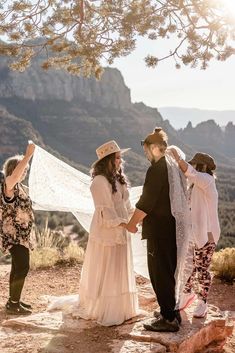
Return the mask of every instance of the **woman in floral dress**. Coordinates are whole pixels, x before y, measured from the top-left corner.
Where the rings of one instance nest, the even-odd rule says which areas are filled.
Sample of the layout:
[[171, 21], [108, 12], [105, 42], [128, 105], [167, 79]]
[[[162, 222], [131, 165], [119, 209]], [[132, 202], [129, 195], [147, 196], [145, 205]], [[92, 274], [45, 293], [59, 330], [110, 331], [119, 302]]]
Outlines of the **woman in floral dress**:
[[9, 298], [6, 305], [6, 309], [7, 313], [12, 314], [26, 315], [31, 313], [31, 305], [21, 302], [21, 295], [25, 279], [29, 270], [29, 249], [31, 248], [30, 235], [34, 219], [32, 208], [32, 203], [22, 182], [26, 177], [29, 166], [28, 164], [34, 152], [35, 146], [30, 142], [27, 147], [25, 155], [17, 155], [7, 159], [3, 166], [4, 178], [0, 185], [0, 229], [1, 247], [4, 252], [10, 251], [12, 260], [9, 284]]

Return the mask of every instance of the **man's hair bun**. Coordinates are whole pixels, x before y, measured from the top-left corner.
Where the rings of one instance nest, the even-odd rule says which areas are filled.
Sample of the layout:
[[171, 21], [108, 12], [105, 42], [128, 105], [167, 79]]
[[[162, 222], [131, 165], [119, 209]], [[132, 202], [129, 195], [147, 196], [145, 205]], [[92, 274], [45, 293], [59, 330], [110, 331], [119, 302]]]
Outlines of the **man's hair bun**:
[[142, 141], [142, 145], [146, 144], [148, 145], [155, 144], [161, 146], [167, 147], [167, 142], [168, 138], [167, 135], [161, 127], [155, 127], [155, 128], [152, 133], [151, 133]]
[[156, 127], [154, 130], [155, 133], [158, 133], [163, 130], [162, 129], [161, 127]]

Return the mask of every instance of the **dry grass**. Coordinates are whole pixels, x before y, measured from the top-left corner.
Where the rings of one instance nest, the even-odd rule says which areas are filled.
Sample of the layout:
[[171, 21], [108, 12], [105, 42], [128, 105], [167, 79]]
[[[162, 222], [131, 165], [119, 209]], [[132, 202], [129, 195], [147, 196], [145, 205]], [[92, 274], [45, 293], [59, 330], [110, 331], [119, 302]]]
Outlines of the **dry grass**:
[[226, 248], [224, 249], [223, 249], [218, 252], [214, 253], [212, 260], [212, 264], [211, 268], [217, 277], [221, 279], [229, 282], [233, 282], [235, 278], [235, 248]]
[[69, 264], [79, 264], [83, 262], [84, 256], [84, 249], [80, 247], [74, 243], [70, 243], [68, 247], [65, 248], [63, 253], [63, 257], [62, 257], [65, 262]]
[[32, 251], [30, 261], [30, 265], [33, 270], [41, 268], [47, 268], [52, 267], [58, 265], [72, 265], [79, 264], [83, 262], [84, 254], [84, 250], [75, 243], [69, 243], [61, 231], [52, 230], [48, 228], [47, 223], [44, 229], [40, 230], [36, 228], [34, 231], [35, 247], [34, 251]]
[[56, 265], [56, 264], [60, 259], [60, 255], [58, 249], [54, 248], [45, 247], [43, 248], [37, 248], [33, 251], [32, 252], [30, 258], [30, 267], [33, 271], [34, 270], [41, 268], [46, 268], [51, 267]]
[[71, 244], [62, 251], [60, 249], [56, 248], [45, 247], [41, 248], [37, 248], [32, 251], [30, 258], [30, 267], [34, 270], [38, 269], [47, 268], [59, 265], [66, 265], [73, 266], [77, 264], [81, 264], [83, 262], [84, 254], [84, 250], [76, 244]]
[[46, 220], [45, 227], [42, 229], [35, 227], [32, 232], [31, 235], [32, 238], [35, 243], [37, 248], [54, 248], [54, 247], [58, 248], [62, 248], [67, 245], [67, 240], [64, 236], [62, 231], [54, 230], [50, 229], [48, 226], [48, 217]]

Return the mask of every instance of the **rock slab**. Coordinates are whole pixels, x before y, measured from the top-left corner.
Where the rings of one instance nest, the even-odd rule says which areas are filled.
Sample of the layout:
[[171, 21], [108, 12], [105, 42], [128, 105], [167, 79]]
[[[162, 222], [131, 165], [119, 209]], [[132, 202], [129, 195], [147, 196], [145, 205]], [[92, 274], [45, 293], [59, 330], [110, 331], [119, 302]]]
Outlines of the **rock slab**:
[[[184, 353], [195, 353], [203, 350], [203, 352], [221, 352], [228, 336], [232, 334], [234, 322], [232, 313], [220, 313], [216, 307], [210, 306], [206, 319], [192, 319], [192, 313], [193, 307], [182, 314], [182, 325], [180, 331], [176, 333], [163, 333], [151, 332], [144, 330], [143, 323], [147, 320], [153, 319], [150, 316], [146, 318], [140, 317], [135, 319], [115, 328], [106, 328], [106, 330], [115, 330], [116, 333], [115, 338], [111, 339], [110, 344], [112, 353], [136, 353], [140, 352], [163, 353], [167, 352]], [[4, 321], [1, 325], [5, 328], [13, 328], [15, 327], [24, 329], [29, 328], [36, 328], [40, 330], [60, 332], [67, 332], [82, 333], [84, 330], [84, 335], [90, 330], [96, 329], [97, 325], [93, 322], [80, 319], [74, 319], [69, 315], [65, 315], [59, 311], [50, 313], [46, 312], [25, 317], [9, 319]]]

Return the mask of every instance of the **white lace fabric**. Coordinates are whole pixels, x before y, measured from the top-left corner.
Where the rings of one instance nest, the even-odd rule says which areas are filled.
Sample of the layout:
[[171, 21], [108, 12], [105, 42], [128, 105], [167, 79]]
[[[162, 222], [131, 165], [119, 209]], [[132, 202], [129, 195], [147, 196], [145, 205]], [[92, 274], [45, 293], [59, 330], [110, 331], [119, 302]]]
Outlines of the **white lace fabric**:
[[[166, 153], [165, 156], [167, 164], [169, 184], [170, 194], [171, 212], [175, 219], [176, 223], [176, 233], [177, 255], [177, 265], [175, 273], [176, 287], [175, 292], [177, 307], [179, 303], [179, 297], [182, 292], [187, 281], [193, 269], [193, 245], [191, 233], [191, 218], [188, 204], [187, 189], [187, 182], [185, 176], [178, 166], [178, 164], [173, 157], [169, 149]], [[184, 154], [177, 146], [169, 146], [175, 148], [182, 159], [186, 159]]]

